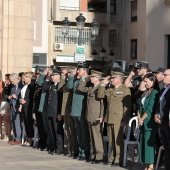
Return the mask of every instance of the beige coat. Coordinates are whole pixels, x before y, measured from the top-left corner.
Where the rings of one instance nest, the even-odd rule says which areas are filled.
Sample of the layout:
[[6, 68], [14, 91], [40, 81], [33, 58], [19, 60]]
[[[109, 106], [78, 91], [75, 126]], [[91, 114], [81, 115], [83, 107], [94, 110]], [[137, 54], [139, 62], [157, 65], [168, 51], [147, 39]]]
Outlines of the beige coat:
[[61, 115], [66, 116], [70, 115], [71, 111], [72, 101], [73, 94], [73, 90], [67, 88], [67, 80], [64, 79], [60, 79], [62, 80], [60, 81], [58, 86], [58, 90], [63, 92], [62, 108]]
[[130, 89], [124, 86], [125, 85], [121, 85], [117, 88], [110, 88], [106, 90], [104, 86], [100, 86], [98, 90], [98, 94], [97, 96], [98, 98], [102, 98], [107, 97], [107, 110], [104, 119], [105, 122], [111, 124], [121, 124], [119, 123], [123, 120], [128, 121], [130, 116], [131, 108], [131, 94]]
[[103, 118], [103, 113], [104, 109], [103, 104], [103, 99], [100, 99], [97, 97], [98, 89], [100, 86], [100, 85], [99, 83], [96, 87], [92, 85], [90, 87], [86, 87], [86, 82], [84, 81], [80, 81], [80, 83], [78, 87], [78, 90], [83, 92], [87, 93], [87, 107], [86, 118], [88, 122], [92, 122], [99, 118]]

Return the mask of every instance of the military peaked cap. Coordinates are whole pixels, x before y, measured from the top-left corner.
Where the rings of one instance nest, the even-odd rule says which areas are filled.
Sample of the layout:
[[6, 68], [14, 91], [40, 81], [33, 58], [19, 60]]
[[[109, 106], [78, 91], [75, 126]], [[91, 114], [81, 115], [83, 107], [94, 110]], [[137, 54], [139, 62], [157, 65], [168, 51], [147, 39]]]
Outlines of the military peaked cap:
[[91, 75], [88, 75], [91, 77], [102, 76], [103, 73], [98, 71], [92, 70], [91, 71]]
[[117, 72], [111, 71], [111, 78], [120, 77], [128, 77], [124, 75], [125, 74], [121, 72]]
[[77, 69], [78, 68], [90, 68], [90, 65], [86, 62], [82, 62], [78, 63]]

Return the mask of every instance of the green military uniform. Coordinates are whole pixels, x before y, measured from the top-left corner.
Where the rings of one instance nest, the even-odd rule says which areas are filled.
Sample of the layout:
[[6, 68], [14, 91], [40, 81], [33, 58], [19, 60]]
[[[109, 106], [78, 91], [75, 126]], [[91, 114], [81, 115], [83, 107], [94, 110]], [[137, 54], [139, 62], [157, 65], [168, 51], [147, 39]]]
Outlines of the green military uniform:
[[[78, 90], [77, 87], [78, 87], [80, 83], [80, 79], [75, 78], [75, 76], [70, 76], [68, 77], [67, 88], [69, 89], [73, 89], [73, 98], [72, 103], [71, 116], [73, 116], [75, 120], [76, 128], [77, 132], [77, 136], [79, 145], [79, 160], [89, 159], [90, 155], [90, 138], [88, 126], [87, 120], [85, 119], [87, 104], [87, 94]], [[86, 78], [89, 76], [84, 76], [86, 77], [80, 78], [84, 81], [86, 81]], [[87, 68], [86, 65], [82, 65], [81, 69], [82, 68]], [[86, 85], [88, 88], [88, 81]]]
[[70, 116], [71, 111], [72, 101], [73, 94], [73, 90], [68, 89], [67, 86], [67, 80], [65, 79], [61, 79], [60, 83], [59, 81], [58, 89], [63, 92], [63, 97], [62, 106], [61, 115], [63, 116], [64, 120], [65, 130], [66, 130], [69, 148], [70, 153], [73, 154], [74, 152], [74, 156], [77, 156], [79, 152], [77, 137], [76, 129], [75, 126], [74, 121], [71, 115]]
[[[102, 124], [99, 124], [95, 126], [92, 125], [93, 122], [99, 118], [103, 118], [103, 112], [104, 108], [103, 103], [103, 99], [101, 99], [97, 98], [97, 96], [98, 88], [100, 87], [100, 83], [95, 86], [91, 84], [91, 86], [90, 87], [86, 87], [86, 82], [82, 80], [78, 87], [78, 90], [87, 93], [87, 111], [86, 118], [88, 122], [90, 134], [91, 143], [92, 149], [92, 153], [96, 161], [97, 160], [103, 160], [103, 148], [102, 129]], [[89, 76], [93, 77], [100, 76], [103, 74], [100, 72], [92, 70], [92, 74]]]
[[[39, 110], [37, 111], [42, 112], [43, 112], [44, 103], [46, 94], [44, 91], [42, 91], [40, 101]], [[44, 84], [45, 79], [45, 75], [41, 73], [40, 73], [39, 77], [37, 81], [37, 85], [41, 87], [42, 87], [43, 82]]]
[[[115, 164], [113, 163], [117, 163], [122, 164], [123, 162], [124, 144], [124, 140], [123, 127], [120, 127], [120, 123], [123, 121], [128, 121], [129, 119], [130, 114], [131, 110], [131, 94], [129, 88], [125, 87], [122, 83], [120, 86], [112, 88], [108, 88], [106, 91], [104, 86], [100, 86], [98, 92], [98, 98], [102, 98], [107, 97], [107, 110], [105, 115], [104, 120], [107, 123], [108, 129], [109, 144], [111, 147], [111, 153], [109, 158], [109, 162]], [[117, 72], [114, 73], [112, 73], [112, 77], [123, 77], [122, 73]]]
[[80, 79], [76, 79], [76, 81], [74, 76], [69, 76], [71, 77], [68, 77], [67, 87], [70, 89], [73, 89], [73, 98], [72, 103], [71, 116], [73, 116], [75, 120], [76, 125], [77, 135], [79, 146], [79, 155], [80, 159], [83, 158], [84, 158], [88, 159], [90, 155], [90, 138], [89, 133], [88, 126], [87, 122], [85, 118], [87, 103], [86, 104], [87, 98], [87, 94], [79, 91], [77, 88], [80, 82]]

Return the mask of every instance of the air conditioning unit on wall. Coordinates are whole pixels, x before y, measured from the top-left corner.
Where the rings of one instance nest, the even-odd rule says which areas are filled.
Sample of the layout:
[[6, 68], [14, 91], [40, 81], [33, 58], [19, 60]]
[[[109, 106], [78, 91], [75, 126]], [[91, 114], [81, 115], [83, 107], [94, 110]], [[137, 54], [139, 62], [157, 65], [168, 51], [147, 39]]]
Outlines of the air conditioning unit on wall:
[[56, 51], [62, 51], [64, 47], [63, 43], [54, 43], [53, 46], [53, 50]]

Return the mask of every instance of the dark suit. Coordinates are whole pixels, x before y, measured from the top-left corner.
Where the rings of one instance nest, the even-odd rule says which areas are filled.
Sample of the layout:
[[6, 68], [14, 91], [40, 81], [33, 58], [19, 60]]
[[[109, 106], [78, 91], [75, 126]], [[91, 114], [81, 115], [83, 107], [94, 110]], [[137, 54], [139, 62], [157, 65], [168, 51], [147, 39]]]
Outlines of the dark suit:
[[[21, 112], [23, 117], [25, 126], [26, 134], [28, 138], [33, 138], [34, 136], [33, 121], [32, 115], [33, 111], [33, 103], [34, 89], [35, 85], [34, 87], [34, 83], [30, 83], [27, 88], [25, 92], [25, 94], [24, 101], [25, 99], [26, 103], [22, 104], [22, 112]], [[19, 96], [21, 99], [21, 92]]]
[[42, 90], [42, 87], [40, 86], [36, 83], [35, 84], [35, 90], [33, 100], [33, 113], [35, 113], [36, 121], [37, 126], [39, 135], [38, 146], [38, 147], [43, 148], [47, 147], [46, 146], [46, 137], [44, 127], [42, 116], [42, 113], [38, 111], [39, 107], [41, 94]]
[[18, 96], [20, 92], [21, 89], [20, 89], [18, 85], [17, 86], [13, 86], [11, 89], [11, 91], [10, 95], [14, 94], [16, 95], [16, 99], [14, 98], [13, 97], [10, 101], [10, 114], [12, 125], [14, 136], [14, 140], [20, 140], [21, 138], [21, 122], [20, 113], [18, 112], [19, 104], [19, 100]]
[[61, 93], [58, 92], [58, 85], [56, 85], [52, 82], [49, 82], [45, 81], [42, 87], [43, 90], [47, 92], [46, 94], [45, 103], [45, 108], [44, 112], [47, 114], [48, 118], [48, 125], [50, 132], [51, 133], [47, 134], [47, 148], [51, 150], [57, 149], [58, 151], [63, 152], [63, 145], [62, 132], [62, 128], [63, 122], [61, 121], [56, 120], [58, 114], [61, 114], [61, 107], [58, 106], [61, 106], [62, 98]]
[[[162, 124], [160, 125], [160, 129], [162, 141], [163, 144], [165, 149], [165, 166], [167, 170], [169, 170], [170, 168], [170, 160], [169, 162], [170, 158], [170, 128], [168, 124], [169, 123], [169, 119], [170, 103], [170, 87], [167, 92], [165, 94], [163, 98], [163, 99], [158, 106], [159, 106], [158, 110], [159, 110], [160, 115], [162, 116]], [[160, 97], [163, 94], [164, 90], [163, 88], [161, 91]], [[162, 108], [160, 111], [160, 104], [162, 107]]]

